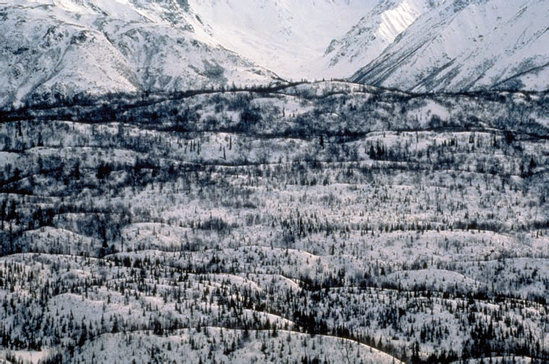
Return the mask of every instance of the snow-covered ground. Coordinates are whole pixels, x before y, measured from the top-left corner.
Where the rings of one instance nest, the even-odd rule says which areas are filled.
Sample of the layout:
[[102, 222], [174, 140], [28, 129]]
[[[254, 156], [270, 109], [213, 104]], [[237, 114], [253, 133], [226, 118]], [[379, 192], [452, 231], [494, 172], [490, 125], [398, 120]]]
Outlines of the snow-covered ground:
[[343, 82], [315, 82], [260, 92], [222, 91], [178, 98], [160, 94], [147, 99], [126, 97], [106, 103], [14, 112], [5, 116], [21, 119], [0, 124], [0, 146], [5, 159], [1, 169], [0, 222], [2, 256], [0, 260], [0, 343], [4, 349], [24, 354], [48, 351], [49, 362], [122, 362], [163, 360], [216, 362], [281, 362], [305, 359], [338, 362], [348, 357], [369, 362], [426, 360], [448, 362], [463, 358], [528, 356], [541, 357], [549, 344], [547, 324], [549, 221], [547, 173], [549, 146], [545, 138], [546, 96], [537, 94], [435, 95], [420, 97]]
[[111, 335], [105, 335], [86, 345], [74, 360], [90, 361], [104, 363], [156, 362], [192, 363], [207, 362], [230, 363], [261, 363], [299, 362], [303, 360], [339, 363], [389, 364], [401, 362], [388, 355], [366, 346], [350, 341], [318, 335], [312, 338], [307, 335], [280, 330], [274, 334], [269, 331], [238, 331], [227, 329], [205, 327], [200, 330], [183, 330], [174, 335], [163, 337], [153, 336], [149, 333], [134, 333]]

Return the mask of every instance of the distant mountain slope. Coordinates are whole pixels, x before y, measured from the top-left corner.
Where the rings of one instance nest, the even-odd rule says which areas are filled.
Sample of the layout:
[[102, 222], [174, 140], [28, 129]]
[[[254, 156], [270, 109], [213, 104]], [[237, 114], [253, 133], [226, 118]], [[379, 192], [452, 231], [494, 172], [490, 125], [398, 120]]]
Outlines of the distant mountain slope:
[[524, 0], [516, 1], [492, 0], [462, 1], [450, 1], [423, 15], [403, 33], [376, 59], [354, 75], [351, 80], [371, 84], [388, 86], [410, 91], [455, 91], [490, 88], [543, 90], [549, 87], [549, 27], [546, 20], [549, 15], [549, 2], [541, 0]]
[[[305, 77], [314, 79], [326, 76], [328, 71], [322, 59], [326, 48], [332, 39], [342, 36], [366, 14], [383, 0], [238, 0], [190, 0], [189, 4], [207, 26], [213, 38], [224, 46], [249, 58], [285, 77], [298, 79]], [[363, 64], [345, 72], [347, 78]]]
[[207, 40], [195, 31], [200, 25], [196, 17], [186, 11], [188, 6], [184, 1], [111, 1], [97, 0], [75, 1], [28, 2], [0, 7], [0, 86], [0, 104], [19, 103], [30, 97], [46, 98], [56, 94], [71, 95], [82, 93], [100, 94], [109, 92], [168, 91], [203, 87], [211, 85], [266, 83], [273, 79], [276, 75]]
[[511, 2], [499, 0], [238, 0], [15, 0], [0, 7], [0, 105], [20, 104], [29, 100], [40, 101], [80, 94], [93, 94], [171, 91], [238, 85], [266, 84], [278, 79], [295, 79], [350, 78], [356, 82], [420, 92], [490, 89], [518, 89], [543, 90], [549, 87], [549, 27], [545, 19], [549, 16], [549, 2], [538, 0], [519, 0]]
[[394, 41], [397, 36], [408, 28], [414, 21], [425, 13], [440, 5], [445, 0], [388, 0], [380, 2], [372, 11], [367, 14], [342, 37], [333, 39], [326, 49], [324, 56], [319, 63], [320, 68], [325, 68], [324, 73], [330, 76], [339, 78], [348, 77], [359, 68], [368, 64], [375, 59]]

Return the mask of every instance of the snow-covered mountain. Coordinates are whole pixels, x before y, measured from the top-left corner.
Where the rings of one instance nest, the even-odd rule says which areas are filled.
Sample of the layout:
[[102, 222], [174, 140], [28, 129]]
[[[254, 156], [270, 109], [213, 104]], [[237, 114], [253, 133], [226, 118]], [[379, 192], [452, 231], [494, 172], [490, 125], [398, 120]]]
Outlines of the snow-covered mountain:
[[203, 87], [212, 85], [265, 83], [271, 81], [276, 75], [201, 36], [199, 18], [190, 13], [186, 1], [108, 0], [41, 0], [37, 1], [22, 1], [0, 7], [0, 43], [2, 48], [0, 58], [0, 104], [18, 103], [32, 96], [42, 98], [57, 94], [72, 95], [80, 93], [99, 94], [110, 92], [169, 91]]
[[518, 1], [492, 0], [473, 0], [469, 1], [455, 0], [445, 2], [443, 6], [436, 7], [422, 16], [405, 30], [379, 57], [355, 74], [352, 79], [355, 81], [421, 92], [428, 91], [456, 91], [487, 88], [545, 90], [549, 85], [549, 27], [546, 20], [549, 15], [549, 2], [542, 0], [522, 0]]
[[50, 99], [56, 95], [69, 96], [81, 93], [98, 94], [117, 92], [170, 91], [229, 85], [267, 84], [279, 78], [292, 79], [350, 78], [358, 82], [416, 91], [454, 91], [484, 88], [504, 88], [547, 89], [549, 82], [549, 35], [545, 20], [549, 12], [549, 2], [540, 0], [380, 0], [110, 0], [14, 0], [0, 7], [0, 105], [17, 104], [30, 99]]
[[381, 2], [370, 12], [366, 15], [343, 36], [331, 41], [322, 58], [316, 61], [317, 66], [326, 76], [342, 78], [349, 77], [351, 72], [368, 64], [380, 55], [395, 39], [399, 35], [421, 16], [444, 2], [444, 0], [388, 0]]
[[[383, 0], [237, 0], [189, 0], [190, 6], [203, 20], [213, 38], [225, 47], [247, 57], [287, 78], [299, 79], [304, 77], [313, 79], [328, 76], [330, 73], [323, 59], [326, 48], [332, 39], [343, 36], [366, 14], [378, 4], [387, 2]], [[363, 64], [343, 73], [348, 77]]]
[[547, 82], [547, 1], [533, 0], [403, 0], [8, 0], [0, 5], [0, 363], [123, 363], [421, 363], [537, 363], [549, 358], [548, 306], [549, 286], [549, 93], [497, 90], [491, 92], [415, 94], [343, 80], [286, 81], [297, 78], [352, 77], [357, 81], [418, 91], [521, 87], [542, 90]]
[[549, 87], [549, 74], [545, 67], [549, 62], [549, 53], [546, 46], [549, 42], [545, 19], [549, 13], [548, 1], [520, 0], [511, 2], [503, 0], [313, 0], [295, 1], [265, 0], [261, 1], [243, 0], [190, 0], [189, 5], [205, 24], [205, 29], [214, 42], [245, 56], [287, 78], [349, 78], [359, 82], [417, 91], [457, 91], [484, 88], [521, 88], [539, 90]]

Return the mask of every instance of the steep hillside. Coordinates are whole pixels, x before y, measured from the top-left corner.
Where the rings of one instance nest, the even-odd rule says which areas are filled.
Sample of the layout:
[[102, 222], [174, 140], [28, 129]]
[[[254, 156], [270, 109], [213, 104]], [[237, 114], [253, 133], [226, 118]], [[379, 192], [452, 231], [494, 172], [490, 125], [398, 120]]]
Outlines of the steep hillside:
[[195, 30], [199, 21], [187, 11], [188, 7], [185, 3], [176, 1], [151, 2], [145, 1], [138, 2], [89, 0], [85, 1], [72, 1], [68, 0], [52, 2], [45, 1], [23, 2], [18, 5], [1, 5], [0, 40], [1, 47], [0, 66], [0, 104], [20, 103], [29, 98], [50, 98], [59, 96], [70, 96], [81, 93], [102, 94], [114, 92], [169, 91], [237, 84], [251, 84], [268, 83], [276, 77], [273, 73], [257, 66], [201, 36]]
[[315, 62], [320, 73], [328, 76], [342, 78], [349, 77], [357, 70], [367, 65], [376, 58], [404, 31], [417, 19], [425, 13], [440, 5], [444, 0], [391, 0], [380, 2], [372, 11], [368, 13], [342, 37], [332, 40], [326, 49], [323, 58]]
[[519, 1], [490, 0], [486, 1], [451, 1], [423, 15], [403, 33], [376, 59], [353, 76], [353, 80], [370, 84], [389, 86], [405, 90], [420, 92], [430, 91], [456, 91], [480, 89], [519, 89], [544, 90], [549, 87], [549, 34], [546, 20], [549, 15], [549, 2], [541, 0], [523, 0]]

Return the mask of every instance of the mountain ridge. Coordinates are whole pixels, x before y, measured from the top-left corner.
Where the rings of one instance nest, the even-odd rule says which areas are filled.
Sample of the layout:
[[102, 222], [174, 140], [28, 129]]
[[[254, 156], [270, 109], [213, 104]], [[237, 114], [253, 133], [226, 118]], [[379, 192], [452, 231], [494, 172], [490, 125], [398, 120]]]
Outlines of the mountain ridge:
[[549, 11], [546, 1], [526, 1], [510, 3], [492, 0], [449, 3], [430, 12], [413, 24], [396, 39], [378, 58], [351, 77], [353, 81], [369, 83], [376, 85], [394, 85], [403, 90], [423, 92], [434, 92], [447, 90], [460, 91], [484, 89], [514, 89], [545, 90], [549, 85], [549, 71], [547, 67], [549, 56], [542, 45], [549, 43], [549, 35], [544, 20]]
[[[79, 3], [65, 1], [53, 4], [36, 2], [0, 8], [4, 19], [1, 39], [3, 45], [1, 60], [0, 82], [8, 87], [0, 91], [0, 104], [19, 103], [30, 97], [52, 98], [57, 93], [67, 95], [82, 93], [91, 94], [160, 90], [165, 91], [176, 91], [193, 87], [221, 86], [232, 83], [245, 84], [267, 83], [278, 77], [274, 73], [254, 64], [231, 51], [206, 42], [195, 34], [191, 18], [178, 7], [180, 2], [146, 3], [138, 9], [121, 2], [91, 1]], [[175, 16], [178, 27], [171, 26]], [[154, 11], [147, 10], [145, 5], [152, 7]]]
[[549, 85], [549, 53], [544, 46], [549, 40], [544, 20], [549, 14], [549, 5], [544, 1], [524, 0], [510, 4], [500, 0], [467, 1], [457, 0], [355, 0], [298, 2], [273, 0], [239, 2], [202, 0], [175, 0], [165, 1], [45, 0], [27, 1], [19, 0], [0, 7], [1, 17], [0, 83], [5, 86], [0, 92], [0, 105], [18, 105], [34, 99], [46, 101], [60, 95], [154, 92], [174, 92], [197, 88], [262, 85], [282, 80], [334, 78], [420, 93], [431, 92], [454, 92], [491, 89], [546, 90]]

